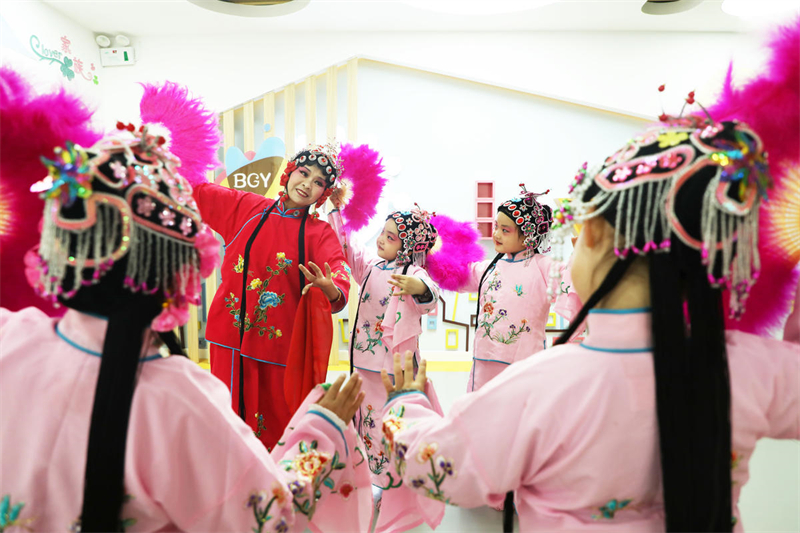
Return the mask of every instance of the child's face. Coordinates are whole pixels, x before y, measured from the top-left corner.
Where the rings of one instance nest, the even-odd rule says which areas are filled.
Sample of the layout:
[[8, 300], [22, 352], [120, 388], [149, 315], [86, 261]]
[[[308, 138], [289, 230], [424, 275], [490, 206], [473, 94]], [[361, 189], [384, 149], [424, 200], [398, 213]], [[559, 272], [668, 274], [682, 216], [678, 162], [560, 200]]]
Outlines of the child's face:
[[502, 212], [498, 212], [495, 221], [495, 228], [493, 237], [496, 253], [513, 254], [519, 252], [525, 249], [524, 240], [524, 236], [512, 219]]
[[402, 242], [400, 238], [396, 223], [391, 218], [386, 221], [383, 229], [377, 240], [378, 257], [390, 261], [395, 260], [399, 251], [402, 246]]
[[326, 188], [326, 181], [320, 168], [315, 165], [309, 165], [307, 166], [300, 166], [290, 174], [287, 186], [288, 197], [286, 202], [286, 206], [292, 208], [299, 208], [308, 206], [317, 202]]

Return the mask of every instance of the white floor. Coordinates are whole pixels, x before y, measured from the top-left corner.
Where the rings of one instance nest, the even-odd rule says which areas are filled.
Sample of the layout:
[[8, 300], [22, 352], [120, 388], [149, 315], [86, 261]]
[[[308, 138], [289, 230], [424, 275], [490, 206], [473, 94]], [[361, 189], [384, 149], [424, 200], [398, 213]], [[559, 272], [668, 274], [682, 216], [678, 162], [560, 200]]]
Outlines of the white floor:
[[[750, 462], [750, 479], [743, 490], [739, 504], [744, 528], [748, 533], [763, 532], [800, 532], [800, 442], [765, 439], [760, 441]], [[487, 507], [468, 509], [448, 507], [442, 523], [435, 531], [448, 533], [465, 532], [498, 532], [502, 530], [502, 513]], [[465, 393], [468, 372], [433, 372], [428, 375], [435, 384], [437, 393], [446, 414], [455, 400]], [[430, 528], [424, 525], [409, 531], [416, 532], [429, 532]], [[329, 372], [328, 380], [334, 379], [339, 373]]]

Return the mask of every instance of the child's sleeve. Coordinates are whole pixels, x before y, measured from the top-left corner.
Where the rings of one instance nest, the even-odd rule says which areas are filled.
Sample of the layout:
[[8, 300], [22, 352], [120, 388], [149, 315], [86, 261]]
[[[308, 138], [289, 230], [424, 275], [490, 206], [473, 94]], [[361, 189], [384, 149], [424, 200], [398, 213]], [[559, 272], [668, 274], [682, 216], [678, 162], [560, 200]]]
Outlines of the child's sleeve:
[[436, 312], [438, 302], [441, 292], [439, 287], [428, 274], [425, 270], [420, 268], [414, 275], [420, 279], [425, 284], [428, 289], [429, 294], [417, 296], [413, 296], [413, 300], [416, 311], [421, 315], [425, 315], [431, 313]]
[[470, 263], [469, 268], [469, 276], [467, 284], [460, 288], [459, 292], [465, 292], [474, 293], [479, 291], [480, 281], [485, 271], [491, 262], [492, 261], [488, 260], [486, 261]]
[[351, 270], [345, 258], [341, 245], [337, 239], [334, 231], [329, 225], [322, 222], [322, 230], [321, 235], [314, 247], [310, 248], [309, 253], [311, 257], [311, 261], [315, 262], [320, 268], [324, 269], [324, 264], [328, 263], [332, 271], [333, 282], [341, 293], [341, 297], [337, 300], [331, 303], [332, 309], [332, 313], [337, 313], [346, 306], [350, 288], [350, 276]]
[[423, 496], [450, 504], [466, 507], [486, 505], [497, 506], [503, 502], [506, 493], [518, 487], [535, 450], [529, 438], [529, 432], [520, 430], [522, 425], [532, 423], [527, 419], [525, 392], [517, 385], [520, 395], [511, 394], [496, 385], [495, 381], [506, 383], [511, 373], [504, 373], [479, 391], [459, 398], [445, 417], [437, 414], [427, 396], [419, 392], [402, 393], [389, 401], [384, 408], [382, 420], [384, 448], [390, 453], [391, 475], [402, 477], [403, 484]]
[[230, 243], [238, 230], [247, 222], [241, 218], [255, 214], [254, 209], [264, 198], [254, 194], [210, 183], [203, 183], [194, 188], [193, 196], [198, 206], [202, 219], [213, 230], [222, 236], [225, 243]]
[[558, 282], [558, 286], [554, 288], [555, 292], [555, 302], [554, 311], [566, 319], [571, 322], [581, 309], [583, 304], [574, 289], [571, 277], [572, 255], [566, 263], [559, 263], [552, 260], [549, 256], [537, 255], [537, 265], [541, 272], [544, 283], [548, 285], [550, 281], [551, 270], [555, 264], [559, 275]]
[[345, 232], [340, 211], [336, 208], [328, 215], [328, 222], [333, 229], [336, 236], [344, 253], [346, 260], [350, 267], [352, 275], [357, 284], [361, 285], [368, 271], [377, 261], [369, 257], [366, 251], [355, 236]]
[[[179, 380], [176, 385], [166, 426], [157, 435], [148, 430], [141, 433], [156, 446], [139, 477], [149, 486], [148, 494], [169, 516], [176, 529], [182, 531], [304, 531], [309, 522], [327, 521], [321, 507], [329, 500], [340, 500], [356, 488], [354, 465], [360, 459], [354, 452], [355, 443], [344, 438], [348, 433], [345, 424], [334, 415], [306, 401], [295, 416], [276, 450], [271, 456], [250, 429], [230, 408], [228, 391], [223, 384], [209, 375], [199, 375], [197, 371], [189, 373], [195, 384], [187, 386], [186, 380]], [[354, 526], [360, 522], [352, 507], [342, 518]], [[309, 396], [320, 397], [319, 391], [315, 390]], [[163, 456], [164, 460], [151, 460]]]

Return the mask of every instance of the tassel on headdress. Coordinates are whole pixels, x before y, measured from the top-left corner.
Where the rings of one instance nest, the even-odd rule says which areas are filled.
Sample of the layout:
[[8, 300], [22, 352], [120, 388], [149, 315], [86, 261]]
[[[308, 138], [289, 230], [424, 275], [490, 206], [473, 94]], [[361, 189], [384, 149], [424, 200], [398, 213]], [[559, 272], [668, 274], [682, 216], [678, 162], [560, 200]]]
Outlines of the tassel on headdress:
[[[37, 290], [54, 301], [72, 298], [83, 286], [94, 285], [122, 258], [126, 258], [124, 285], [132, 291], [154, 294], [163, 301], [164, 310], [150, 325], [157, 331], [170, 331], [188, 320], [188, 303], [199, 303], [201, 278], [211, 273], [219, 259], [217, 242], [201, 219], [188, 182], [179, 172], [179, 160], [165, 148], [166, 138], [149, 133], [149, 123], [137, 128], [132, 124], [117, 123], [118, 134], [101, 140], [87, 149], [71, 142], [54, 150], [55, 156], [41, 156], [49, 175], [31, 187], [31, 192], [39, 193], [45, 201], [45, 217], [38, 254], [38, 276], [30, 272], [30, 278]], [[162, 95], [176, 108], [181, 108], [180, 95], [187, 98], [186, 92], [169, 83], [160, 89], [147, 86], [142, 106], [143, 116], [166, 118], [162, 115], [148, 113], [148, 102], [163, 102]], [[187, 100], [185, 110], [175, 114], [190, 123], [204, 122], [209, 116], [194, 100]], [[199, 154], [190, 168], [200, 173], [216, 164], [215, 154], [208, 149]], [[173, 134], [173, 146], [186, 146], [186, 140]], [[37, 270], [37, 265], [28, 265], [31, 271]], [[195, 148], [203, 142], [195, 140]]]

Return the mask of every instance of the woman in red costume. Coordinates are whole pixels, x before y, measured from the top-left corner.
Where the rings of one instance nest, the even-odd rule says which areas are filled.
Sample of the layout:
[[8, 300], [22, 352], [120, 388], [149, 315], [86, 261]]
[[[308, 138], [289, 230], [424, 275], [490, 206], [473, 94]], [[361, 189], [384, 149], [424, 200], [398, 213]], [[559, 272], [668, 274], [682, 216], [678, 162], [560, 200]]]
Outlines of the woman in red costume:
[[284, 397], [284, 381], [287, 357], [296, 311], [302, 294], [312, 286], [319, 287], [330, 301], [334, 313], [345, 307], [349, 290], [349, 270], [337, 238], [330, 226], [310, 211], [311, 205], [322, 206], [343, 171], [332, 146], [305, 148], [291, 159], [281, 179], [284, 189], [277, 200], [208, 183], [195, 186], [194, 196], [204, 220], [225, 241], [225, 252], [221, 267], [221, 283], [210, 306], [206, 335], [210, 348], [211, 372], [229, 386], [233, 407], [268, 449], [273, 449], [292, 415]]

